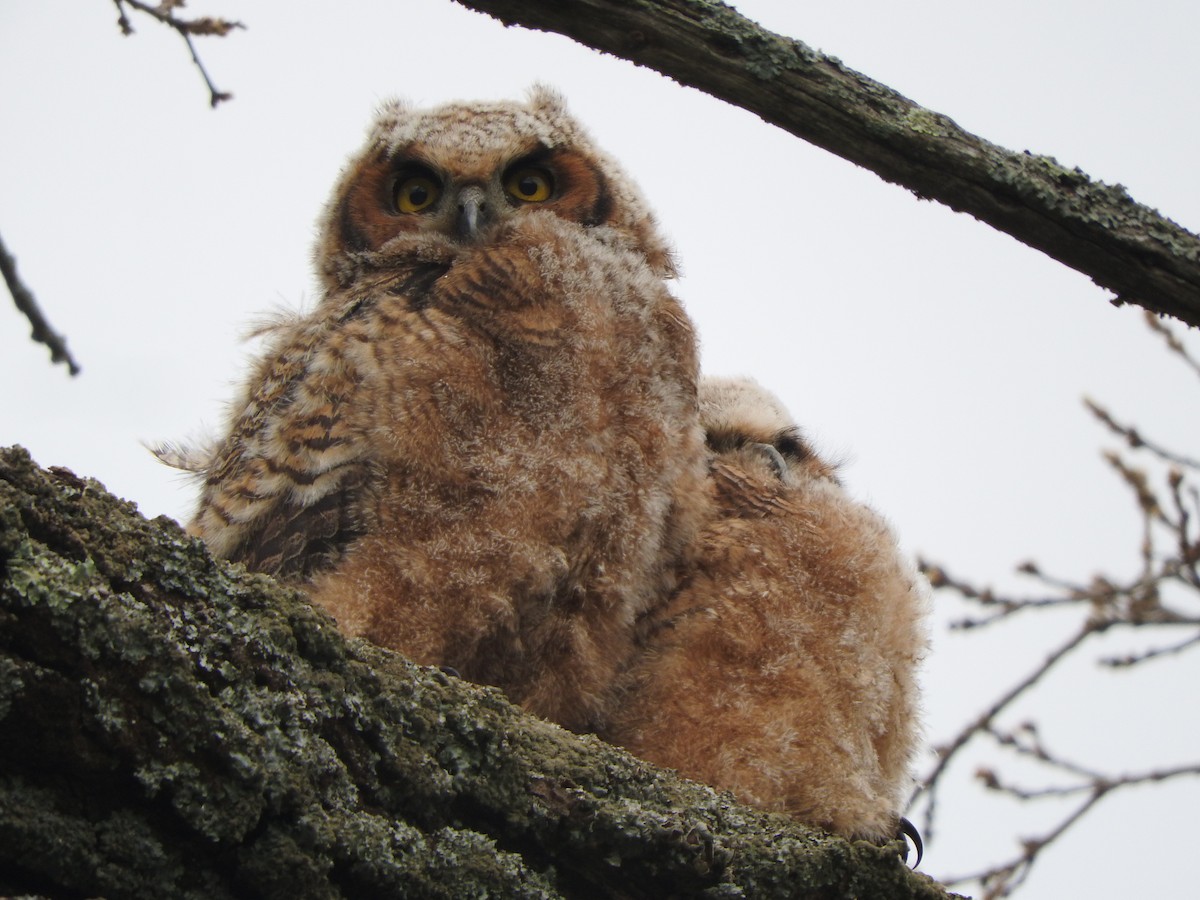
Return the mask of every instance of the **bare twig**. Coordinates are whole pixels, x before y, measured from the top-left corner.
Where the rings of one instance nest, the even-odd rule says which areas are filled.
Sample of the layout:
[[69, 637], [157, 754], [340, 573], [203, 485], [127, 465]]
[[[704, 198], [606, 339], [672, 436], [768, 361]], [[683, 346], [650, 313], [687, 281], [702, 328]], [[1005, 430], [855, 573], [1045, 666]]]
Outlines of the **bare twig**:
[[1131, 667], [1146, 661], [1169, 655], [1176, 655], [1200, 644], [1200, 632], [1180, 642], [1167, 646], [1155, 648], [1138, 654], [1130, 654], [1118, 657], [1105, 657], [1100, 660], [1101, 664], [1115, 668]]
[[[1050, 576], [1030, 561], [1018, 570], [1038, 580], [1050, 593], [1032, 598], [1002, 596], [947, 574], [942, 566], [920, 563], [935, 587], [953, 591], [984, 612], [959, 624], [963, 627], [985, 626], [1025, 610], [1086, 604], [1086, 616], [1079, 631], [938, 749], [939, 757], [918, 797], [924, 796], [925, 835], [931, 838], [941, 783], [952, 760], [976, 738], [993, 741], [999, 748], [1052, 770], [1051, 782], [1031, 788], [1006, 779], [991, 765], [980, 766], [974, 774], [987, 790], [1024, 802], [1075, 798], [1079, 800], [1044, 834], [1019, 841], [1019, 852], [1001, 864], [946, 880], [946, 884], [978, 883], [981, 900], [1009, 897], [1027, 878], [1040, 854], [1086, 815], [1111, 791], [1200, 773], [1200, 762], [1123, 775], [1104, 772], [1049, 750], [1032, 721], [1007, 732], [996, 725], [999, 714], [1040, 681], [1062, 660], [1074, 653], [1088, 635], [1117, 628], [1184, 627], [1190, 632], [1182, 639], [1147, 651], [1102, 657], [1098, 662], [1109, 667], [1130, 667], [1200, 647], [1200, 528], [1200, 491], [1190, 479], [1197, 468], [1191, 459], [1145, 441], [1136, 429], [1118, 422], [1097, 403], [1087, 401], [1089, 409], [1109, 430], [1123, 438], [1134, 451], [1152, 455], [1152, 468], [1141, 468], [1111, 450], [1104, 455], [1116, 473], [1132, 491], [1143, 528], [1137, 574], [1122, 580], [1098, 573], [1086, 585]], [[1200, 373], [1186, 347], [1155, 318], [1150, 326], [1165, 337], [1169, 348]], [[1166, 590], [1182, 586], [1183, 592]]]
[[995, 900], [1008, 896], [1025, 881], [1038, 855], [1084, 816], [1109, 790], [1092, 791], [1084, 801], [1049, 832], [1037, 838], [1026, 838], [1021, 841], [1022, 852], [1016, 857], [1006, 862], [975, 873], [942, 879], [942, 883], [952, 886], [975, 881], [984, 889], [978, 900]]
[[52, 362], [56, 363], [61, 362], [66, 364], [71, 375], [75, 376], [81, 371], [80, 367], [67, 349], [65, 338], [53, 330], [45, 318], [33, 294], [23, 282], [17, 273], [15, 260], [9, 253], [1, 238], [0, 241], [0, 270], [16, 305], [19, 311], [26, 316], [32, 327], [32, 340], [45, 344], [50, 349]]
[[1015, 597], [998, 595], [989, 587], [980, 588], [950, 575], [942, 565], [920, 559], [917, 565], [934, 588], [953, 590], [966, 600], [988, 610], [987, 614], [955, 620], [949, 623], [951, 630], [967, 630], [985, 627], [1027, 611], [1076, 605], [1085, 605], [1101, 611], [1127, 595], [1142, 595], [1162, 577], [1162, 573], [1154, 572], [1148, 577], [1141, 577], [1127, 585], [1116, 585], [1101, 576], [1095, 576], [1090, 585], [1082, 585], [1046, 574], [1031, 560], [1017, 567], [1018, 572], [1035, 578], [1055, 594], [1029, 597]]
[[1168, 477], [1168, 482], [1176, 517], [1174, 525], [1178, 555], [1178, 576], [1191, 586], [1200, 588], [1200, 528], [1194, 537], [1191, 533], [1193, 510], [1200, 515], [1200, 493], [1195, 486], [1188, 485], [1186, 501], [1184, 497], [1184, 476], [1179, 470], [1173, 468]]
[[148, 15], [176, 31], [185, 41], [193, 61], [203, 78], [210, 94], [210, 105], [215, 108], [221, 102], [232, 99], [232, 93], [220, 91], [216, 88], [199, 57], [192, 40], [193, 36], [224, 36], [234, 29], [246, 27], [240, 22], [210, 17], [200, 17], [193, 19], [185, 19], [175, 16], [175, 10], [185, 6], [184, 0], [161, 0], [157, 6], [138, 0], [113, 0], [118, 12], [118, 25], [125, 36], [133, 34], [134, 30], [126, 13], [125, 6]]
[[927, 800], [922, 829], [928, 838], [933, 837], [937, 802], [937, 790], [942, 776], [953, 759], [976, 735], [987, 731], [996, 717], [1010, 707], [1012, 703], [1039, 682], [1050, 670], [1090, 636], [1106, 627], [1105, 623], [1089, 618], [1080, 630], [1048, 655], [1041, 664], [999, 698], [964, 728], [949, 742], [935, 748], [937, 755], [937, 762], [914, 796], [914, 801], [923, 794]]
[[[998, 595], [989, 587], [980, 588], [953, 576], [942, 565], [918, 558], [917, 564], [919, 569], [926, 577], [933, 588], [953, 590], [965, 599], [989, 610], [988, 614], [977, 617], [970, 617], [952, 621], [949, 626], [953, 630], [968, 630], [987, 626], [1027, 610], [1067, 604], [1077, 602], [1077, 598], [1067, 597], [1012, 598]], [[1036, 570], [1030, 562], [1018, 569], [1027, 574], [1036, 574]]]
[[[1040, 732], [1035, 722], [1030, 721], [1021, 724], [1018, 728], [1011, 731], [1001, 731], [993, 728], [991, 733], [995, 740], [1003, 746], [1011, 748], [1019, 755], [1050, 765], [1070, 775], [1089, 781], [1105, 780], [1105, 776], [1097, 771], [1066, 759], [1058, 754], [1051, 752], [1042, 740]], [[1067, 793], [1078, 792], [1078, 787], [1052, 788], [1033, 791], [1022, 789], [1002, 787], [996, 778], [988, 785], [991, 789], [1018, 792], [1025, 796], [1053, 796]]]
[[1185, 777], [1200, 775], [1200, 764], [1190, 764], [1115, 777], [1109, 777], [1073, 763], [1047, 751], [1036, 735], [1036, 730], [1027, 725], [1023, 736], [1018, 734], [997, 737], [1024, 755], [1032, 757], [1069, 775], [1083, 778], [1079, 783], [1038, 789], [1029, 789], [1001, 782], [990, 769], [977, 773], [988, 789], [1025, 801], [1085, 794], [1085, 799], [1049, 830], [1038, 837], [1020, 840], [1020, 853], [1002, 863], [973, 873], [943, 879], [943, 883], [953, 886], [971, 882], [977, 883], [984, 889], [980, 900], [994, 900], [1011, 895], [1026, 879], [1039, 854], [1071, 828], [1102, 799], [1115, 790]]
[[1191, 354], [1180, 340], [1161, 318], [1148, 310], [1145, 314], [1145, 320], [1151, 329], [1162, 336], [1169, 349], [1183, 360], [1193, 371], [1196, 375], [1200, 376], [1200, 361]]
[[1157, 444], [1145, 439], [1135, 427], [1125, 425], [1119, 422], [1104, 408], [1090, 398], [1085, 397], [1083, 401], [1088, 410], [1111, 431], [1126, 441], [1131, 449], [1145, 449], [1166, 461], [1189, 468], [1200, 470], [1200, 461], [1174, 453]]

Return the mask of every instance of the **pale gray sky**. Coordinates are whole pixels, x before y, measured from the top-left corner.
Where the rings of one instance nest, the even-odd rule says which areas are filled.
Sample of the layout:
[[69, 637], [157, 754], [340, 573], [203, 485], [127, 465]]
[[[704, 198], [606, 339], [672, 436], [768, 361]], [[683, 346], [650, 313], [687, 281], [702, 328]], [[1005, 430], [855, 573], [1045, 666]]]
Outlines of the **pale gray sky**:
[[[25, 278], [85, 369], [77, 380], [51, 365], [8, 300], [0, 303], [0, 444], [24, 443], [40, 463], [66, 465], [137, 502], [145, 513], [187, 518], [195, 491], [138, 444], [199, 435], [218, 427], [252, 348], [238, 338], [263, 311], [312, 301], [309, 255], [314, 220], [345, 156], [356, 147], [377, 103], [393, 94], [428, 103], [460, 97], [517, 97], [535, 80], [556, 85], [597, 138], [639, 181], [675, 244], [686, 275], [676, 287], [697, 324], [709, 372], [750, 374], [779, 394], [820, 447], [842, 460], [849, 489], [890, 517], [906, 546], [976, 578], [1022, 589], [1011, 567], [1033, 556], [1051, 572], [1083, 580], [1100, 565], [1119, 576], [1134, 571], [1139, 530], [1126, 491], [1108, 472], [1097, 450], [1113, 444], [1079, 404], [1086, 392], [1167, 445], [1198, 453], [1197, 385], [1142, 324], [1138, 310], [1113, 308], [1088, 279], [976, 221], [927, 202], [713, 99], [560, 38], [507, 28], [444, 0], [357, 0], [337, 5], [194, 0], [187, 10], [242, 19], [249, 29], [199, 46], [214, 81], [237, 96], [214, 111], [178, 37], [138, 16], [136, 37], [122, 38], [107, 0], [5, 0], [0, 6], [0, 82], [4, 83], [0, 228]], [[1000, 145], [1050, 155], [1128, 191], [1193, 230], [1200, 229], [1198, 5], [1178, 0], [1010, 0], [1006, 4], [743, 1], [744, 14], [820, 49]], [[1200, 756], [1200, 706], [1190, 698], [1200, 664], [1166, 661], [1135, 675], [1098, 673], [1084, 661], [1009, 718], [1039, 714], [1048, 741], [1087, 762], [1132, 771]], [[1177, 895], [1190, 883], [1200, 785], [1179, 783], [1109, 800], [1039, 865], [1023, 897]], [[942, 737], [1072, 630], [1072, 620], [1048, 618], [990, 636], [946, 637], [940, 625], [926, 679], [930, 736]], [[970, 790], [966, 760], [923, 868], [937, 877], [1007, 856], [1012, 836], [1038, 833], [1038, 817]]]

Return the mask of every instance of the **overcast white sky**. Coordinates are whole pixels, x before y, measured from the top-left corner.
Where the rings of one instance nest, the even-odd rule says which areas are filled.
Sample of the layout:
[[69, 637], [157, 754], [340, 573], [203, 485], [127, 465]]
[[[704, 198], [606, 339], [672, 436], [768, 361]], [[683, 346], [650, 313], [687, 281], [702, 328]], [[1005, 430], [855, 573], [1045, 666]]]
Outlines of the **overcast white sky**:
[[[238, 338], [263, 310], [313, 301], [309, 256], [315, 218], [345, 156], [356, 148], [376, 104], [397, 93], [419, 102], [517, 96], [538, 79], [562, 89], [576, 114], [640, 182], [677, 249], [686, 275], [676, 286], [697, 324], [710, 373], [749, 373], [779, 393], [821, 449], [842, 459], [850, 491], [888, 515], [908, 547], [981, 581], [1028, 589], [1010, 571], [1031, 556], [1050, 572], [1084, 580], [1099, 566], [1119, 576], [1135, 570], [1139, 528], [1126, 493], [1100, 460], [1099, 447], [1114, 445], [1079, 404], [1086, 392], [1167, 445], [1198, 454], [1197, 385], [1142, 324], [1140, 311], [1112, 308], [1091, 281], [986, 226], [926, 201], [711, 98], [557, 37], [509, 29], [445, 0], [359, 0], [338, 4], [195, 0], [188, 10], [242, 19], [249, 29], [199, 46], [214, 81], [237, 96], [214, 111], [179, 38], [140, 16], [135, 37], [121, 38], [109, 0], [3, 0], [0, 4], [0, 230], [24, 277], [84, 368], [76, 380], [51, 364], [7, 299], [0, 300], [0, 444], [23, 443], [37, 460], [96, 477], [147, 513], [187, 518], [195, 491], [138, 443], [194, 436], [218, 427], [251, 348]], [[1051, 155], [1129, 192], [1194, 231], [1200, 229], [1199, 6], [1184, 0], [1010, 0], [1006, 3], [744, 0], [737, 7], [766, 26], [805, 41], [999, 145]], [[1200, 664], [1162, 662], [1139, 674], [1112, 675], [1081, 664], [1008, 719], [1039, 714], [1046, 739], [1089, 764], [1133, 771], [1200, 757], [1200, 706], [1193, 697]], [[1111, 798], [1039, 865], [1023, 897], [1181, 896], [1192, 889], [1200, 787], [1193, 781]], [[926, 680], [930, 735], [941, 738], [1070, 632], [1074, 620], [1049, 618], [990, 636], [938, 636]], [[969, 792], [971, 758], [961, 770], [923, 869], [938, 877], [1007, 856], [1013, 834], [1035, 835], [1046, 818]], [[958, 612], [943, 599], [939, 622]]]

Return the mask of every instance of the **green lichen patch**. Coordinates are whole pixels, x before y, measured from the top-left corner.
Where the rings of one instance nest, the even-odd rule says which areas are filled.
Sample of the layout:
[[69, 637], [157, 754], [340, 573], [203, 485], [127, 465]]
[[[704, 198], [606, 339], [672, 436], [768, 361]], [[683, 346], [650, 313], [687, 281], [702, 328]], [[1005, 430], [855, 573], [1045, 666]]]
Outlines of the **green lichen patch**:
[[471, 685], [338, 633], [331, 619], [295, 591], [214, 560], [172, 521], [147, 521], [92, 481], [35, 466], [23, 450], [0, 452], [0, 895], [32, 892], [111, 897], [669, 897], [934, 897], [946, 895], [905, 868], [893, 850], [855, 845], [734, 804], [729, 797], [654, 769], [622, 751], [523, 714], [496, 691]]

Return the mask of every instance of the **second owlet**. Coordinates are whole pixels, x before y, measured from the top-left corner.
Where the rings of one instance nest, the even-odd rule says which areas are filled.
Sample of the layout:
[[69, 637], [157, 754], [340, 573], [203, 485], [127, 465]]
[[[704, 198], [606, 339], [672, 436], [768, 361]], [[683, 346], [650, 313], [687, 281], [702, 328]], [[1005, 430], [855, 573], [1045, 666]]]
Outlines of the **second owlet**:
[[617, 672], [631, 662], [634, 623], [668, 592], [707, 501], [705, 457], [697, 412], [697, 352], [691, 323], [663, 282], [675, 274], [667, 248], [633, 183], [591, 141], [551, 90], [535, 89], [527, 102], [456, 103], [421, 111], [396, 102], [385, 106], [336, 186], [326, 209], [314, 257], [324, 292], [313, 311], [279, 322], [231, 415], [227, 435], [209, 454], [183, 463], [203, 475], [202, 499], [191, 527], [219, 555], [303, 584], [347, 632], [402, 652], [419, 663], [453, 667], [469, 680], [496, 685], [532, 711], [579, 730], [600, 726]]
[[700, 383], [700, 409], [712, 454], [711, 483], [717, 506], [698, 539], [697, 561], [670, 601], [646, 620], [646, 650], [627, 676], [628, 690], [604, 736], [654, 763], [673, 768], [688, 777], [733, 792], [740, 800], [854, 837], [887, 839], [912, 828], [900, 818], [911, 784], [910, 770], [919, 737], [916, 668], [926, 649], [924, 583], [901, 554], [887, 525], [871, 510], [851, 500], [838, 483], [833, 468], [813, 453], [777, 399], [749, 380], [707, 378]]

